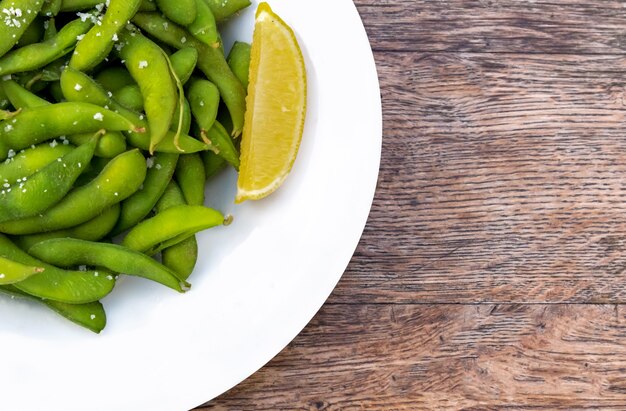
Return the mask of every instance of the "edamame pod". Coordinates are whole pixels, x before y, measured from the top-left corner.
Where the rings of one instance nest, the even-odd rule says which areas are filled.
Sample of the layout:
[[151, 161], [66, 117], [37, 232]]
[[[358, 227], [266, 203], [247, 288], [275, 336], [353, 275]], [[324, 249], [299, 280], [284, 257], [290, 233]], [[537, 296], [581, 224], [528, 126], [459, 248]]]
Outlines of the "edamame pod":
[[216, 119], [220, 102], [220, 96], [219, 91], [214, 84], [207, 80], [195, 78], [190, 83], [187, 91], [187, 95], [193, 115], [200, 129], [205, 131], [211, 129]]
[[187, 154], [180, 157], [176, 167], [175, 178], [179, 186], [182, 191], [187, 204], [197, 206], [203, 205], [205, 200], [205, 189], [206, 179], [204, 167], [202, 160], [199, 154]]
[[211, 9], [218, 23], [226, 20], [247, 7], [251, 4], [250, 0], [204, 0], [208, 5]]
[[169, 63], [165, 54], [156, 44], [139, 33], [123, 30], [120, 36], [124, 44], [119, 54], [124, 59], [126, 67], [139, 86], [144, 99], [144, 107], [150, 129], [150, 152], [153, 153], [158, 144], [164, 139], [171, 125], [178, 98], [176, 85], [171, 75]]
[[73, 304], [82, 304], [97, 301], [109, 294], [113, 288], [115, 283], [113, 277], [103, 270], [95, 271], [67, 271], [44, 263], [34, 258], [15, 245], [5, 236], [0, 234], [0, 256], [13, 261], [26, 265], [44, 268], [44, 271], [23, 281], [13, 284], [16, 288], [31, 295], [41, 298]]
[[47, 240], [57, 238], [74, 238], [89, 241], [99, 241], [109, 234], [115, 225], [119, 217], [121, 208], [119, 204], [116, 204], [111, 207], [95, 218], [80, 225], [66, 229], [38, 234], [19, 236], [14, 239], [18, 246], [25, 250], [27, 250], [35, 244]]
[[19, 48], [40, 42], [43, 36], [44, 31], [41, 17], [37, 17], [28, 27], [18, 42], [15, 48]]
[[69, 63], [72, 68], [82, 71], [89, 71], [105, 59], [112, 49], [115, 41], [118, 41], [118, 34], [122, 29], [138, 10], [142, 0], [109, 0], [107, 9], [101, 21], [86, 34], [83, 39], [79, 41]]
[[1, 82], [4, 92], [11, 103], [16, 109], [31, 108], [45, 106], [50, 104], [49, 102], [26, 89], [16, 82], [12, 80], [5, 80]]
[[46, 269], [39, 267], [27, 266], [5, 258], [0, 257], [0, 285], [5, 285], [17, 283], [23, 281], [36, 274], [43, 272]]
[[221, 213], [213, 209], [201, 206], [181, 205], [163, 211], [155, 216], [140, 223], [127, 234], [122, 243], [126, 247], [149, 255], [153, 255], [166, 248], [179, 243], [200, 231], [224, 224], [224, 218]]
[[44, 6], [42, 7], [41, 14], [49, 17], [56, 16], [60, 11], [62, 0], [45, 0]]
[[220, 171], [226, 167], [227, 163], [224, 159], [216, 154], [212, 151], [201, 152], [201, 156], [204, 164], [206, 179], [208, 180], [214, 176]]
[[[127, 146], [125, 137], [120, 131], [107, 131], [99, 138], [94, 155], [97, 157], [108, 158], [112, 158], [126, 151]], [[93, 137], [93, 133], [81, 133], [83, 134], [78, 134], [67, 136], [67, 139], [74, 145], [83, 145]]]
[[56, 21], [54, 17], [51, 17], [43, 23], [44, 32], [43, 39], [45, 41], [50, 39], [57, 35], [58, 33], [56, 26]]
[[228, 108], [234, 125], [232, 136], [239, 136], [243, 129], [246, 93], [241, 83], [230, 69], [221, 50], [207, 46], [194, 38], [185, 30], [169, 21], [156, 13], [137, 13], [132, 21], [146, 32], [163, 42], [177, 48], [193, 46], [199, 52], [198, 67], [218, 88], [221, 96]]
[[64, 239], [53, 239], [44, 241], [35, 245], [29, 249], [29, 253], [51, 264], [67, 267], [81, 264], [104, 267], [114, 272], [141, 277], [160, 283], [179, 292], [185, 292], [191, 285], [178, 277], [176, 273], [146, 255], [116, 244], [98, 243], [75, 239], [66, 238]]
[[2, 23], [0, 26], [0, 57], [7, 53], [20, 39], [29, 26], [39, 14], [43, 6], [43, 0], [2, 0], [0, 3], [0, 10], [2, 10]]
[[183, 48], [177, 51], [170, 56], [170, 61], [175, 74], [183, 85], [187, 83], [194, 71], [196, 67], [198, 59], [198, 53], [196, 49], [192, 47], [186, 47], [188, 48]]
[[175, 1], [167, 0], [156, 0], [156, 5], [164, 15], [175, 23], [185, 26], [192, 24], [196, 18], [197, 10], [195, 0], [179, 0]]
[[195, 0], [197, 8], [197, 12], [195, 20], [187, 27], [190, 32], [196, 39], [210, 47], [216, 48], [220, 47], [220, 43], [221, 41], [215, 18], [211, 10], [205, 1], [206, 0]]
[[6, 286], [0, 286], [0, 292], [8, 295], [12, 297], [16, 297], [23, 298], [41, 303], [65, 318], [95, 333], [99, 333], [106, 327], [106, 314], [102, 305], [99, 301], [85, 304], [70, 304], [49, 300], [44, 300], [30, 295], [12, 286], [8, 285]]
[[[163, 264], [179, 274], [180, 278], [187, 279], [192, 273], [195, 267], [198, 256], [198, 245], [195, 235], [192, 236], [181, 242], [161, 251], [161, 259]], [[175, 182], [171, 181], [156, 206], [156, 212], [159, 213], [172, 207], [186, 204], [185, 200], [181, 191]]]
[[75, 102], [60, 103], [23, 110], [12, 119], [4, 122], [0, 123], [0, 160], [6, 158], [9, 154], [9, 149], [19, 150], [55, 137], [89, 132], [94, 133], [101, 129], [113, 131], [129, 130], [133, 129], [140, 130], [127, 119], [121, 115], [92, 104]]
[[124, 87], [114, 92], [113, 93], [113, 98], [119, 102], [122, 105], [130, 110], [138, 112], [142, 112], [144, 108], [143, 96], [140, 89], [138, 85], [133, 84]]
[[251, 56], [251, 45], [247, 43], [236, 41], [232, 47], [227, 60], [229, 66], [233, 72], [241, 82], [245, 90], [247, 90], [249, 81], [249, 71]]
[[0, 183], [1, 189], [6, 189], [23, 179], [27, 178], [39, 171], [47, 165], [68, 154], [76, 148], [72, 145], [60, 144], [42, 144], [31, 148], [27, 149], [18, 153], [8, 161], [0, 163]]
[[87, 32], [94, 25], [90, 20], [84, 21], [78, 19], [69, 23], [63, 27], [56, 36], [44, 42], [28, 45], [10, 52], [0, 59], [0, 76], [21, 72], [36, 70], [41, 68], [48, 64], [53, 62], [71, 51], [74, 46], [77, 42], [77, 37]]
[[110, 67], [99, 72], [95, 77], [96, 82], [108, 91], [114, 92], [124, 87], [131, 85], [137, 85], [128, 71], [123, 67]]
[[146, 178], [141, 189], [124, 201], [122, 203], [121, 215], [114, 230], [114, 234], [119, 234], [135, 225], [150, 213], [165, 190], [175, 171], [179, 156], [177, 154], [157, 153], [155, 156], [147, 159], [148, 165], [148, 169]]
[[24, 178], [21, 182], [0, 191], [0, 222], [3, 222], [25, 218], [41, 213], [60, 201], [70, 190], [74, 182], [87, 166], [93, 156], [97, 142], [97, 136], [89, 142], [75, 149], [70, 153], [49, 164], [30, 177]]
[[85, 185], [71, 191], [62, 201], [38, 216], [8, 222], [0, 223], [0, 232], [16, 235], [31, 234], [63, 229], [79, 225], [96, 217], [105, 210], [129, 197], [139, 189], [146, 176], [146, 168], [144, 156], [137, 150], [130, 150], [112, 159], [96, 178]]
[[201, 130], [202, 137], [205, 142], [215, 148], [214, 152], [215, 152], [229, 163], [237, 170], [239, 170], [240, 160], [239, 153], [233, 142], [231, 137], [228, 134], [223, 126], [217, 121], [215, 121], [209, 130]]
[[[59, 9], [63, 12], [74, 12], [88, 10], [102, 6], [106, 3], [102, 0], [62, 0], [61, 9]], [[143, 0], [140, 5], [139, 10], [144, 11], [156, 11], [156, 5], [150, 0]]]

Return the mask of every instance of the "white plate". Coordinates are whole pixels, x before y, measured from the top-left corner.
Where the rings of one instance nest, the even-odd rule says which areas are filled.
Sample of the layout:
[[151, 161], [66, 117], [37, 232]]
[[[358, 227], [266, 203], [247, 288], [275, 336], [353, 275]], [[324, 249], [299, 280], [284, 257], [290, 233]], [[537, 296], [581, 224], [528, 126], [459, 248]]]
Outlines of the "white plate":
[[[355, 6], [350, 0], [272, 0], [270, 4], [296, 31], [307, 62], [310, 95], [308, 117], [300, 155], [286, 184], [273, 196], [261, 202], [233, 206], [236, 176], [226, 173], [208, 188], [208, 203], [236, 216], [231, 227], [214, 229], [200, 236], [201, 257], [189, 292], [183, 296], [148, 281], [126, 277], [121, 280], [113, 294], [103, 301], [108, 314], [108, 327], [98, 336], [75, 326], [36, 305], [0, 296], [0, 410], [34, 410], [178, 411], [198, 406], [241, 382], [282, 350], [306, 325], [326, 300], [347, 266], [365, 226], [376, 184], [381, 151], [382, 119], [378, 81], [371, 49]], [[251, 39], [255, 5], [229, 25], [227, 38]]]

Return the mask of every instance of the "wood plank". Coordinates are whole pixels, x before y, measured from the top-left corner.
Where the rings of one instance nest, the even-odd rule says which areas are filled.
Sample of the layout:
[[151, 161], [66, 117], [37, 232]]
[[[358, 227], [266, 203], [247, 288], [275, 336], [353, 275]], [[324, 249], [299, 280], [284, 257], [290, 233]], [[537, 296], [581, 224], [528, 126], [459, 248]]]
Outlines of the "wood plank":
[[240, 386], [200, 409], [207, 410], [362, 410], [477, 409], [624, 409], [626, 405], [626, 314], [623, 307], [586, 305], [483, 305], [473, 306], [451, 305], [328, 305], [290, 346], [261, 371]]
[[626, 50], [626, 11], [622, 1], [612, 0], [447, 0], [355, 0], [363, 19], [375, 50], [428, 51], [555, 53], [598, 54], [623, 54]]
[[347, 303], [389, 302], [626, 302], [626, 56], [529, 55], [412, 53], [377, 53], [382, 87], [385, 122], [383, 156], [378, 190], [368, 226], [354, 259], [331, 301]]

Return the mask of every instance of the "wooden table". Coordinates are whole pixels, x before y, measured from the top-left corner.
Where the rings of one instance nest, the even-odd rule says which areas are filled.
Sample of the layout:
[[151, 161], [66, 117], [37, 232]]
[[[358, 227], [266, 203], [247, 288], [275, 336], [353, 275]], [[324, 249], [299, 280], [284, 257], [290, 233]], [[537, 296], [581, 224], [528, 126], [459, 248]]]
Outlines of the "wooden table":
[[265, 368], [234, 389], [200, 409], [218, 410], [319, 410], [518, 409], [626, 409], [626, 310], [621, 304], [626, 298], [626, 10], [624, 2], [605, 0], [357, 0], [357, 4], [369, 33], [378, 66], [384, 105], [384, 147], [379, 186], [367, 229], [349, 268], [329, 301], [303, 333]]

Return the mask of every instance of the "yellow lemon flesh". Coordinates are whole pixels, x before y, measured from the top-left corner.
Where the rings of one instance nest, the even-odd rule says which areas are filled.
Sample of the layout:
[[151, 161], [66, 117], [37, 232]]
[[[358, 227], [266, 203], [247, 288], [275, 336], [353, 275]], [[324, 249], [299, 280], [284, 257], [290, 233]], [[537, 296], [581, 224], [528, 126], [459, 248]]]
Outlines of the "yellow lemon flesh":
[[247, 200], [256, 200], [266, 197], [280, 187], [289, 173], [296, 158], [303, 132], [306, 109], [307, 81], [304, 61], [299, 45], [291, 28], [278, 16], [273, 12], [267, 3], [261, 3], [257, 10], [251, 52], [250, 73], [245, 120], [241, 144], [241, 162], [235, 202], [240, 203]]

